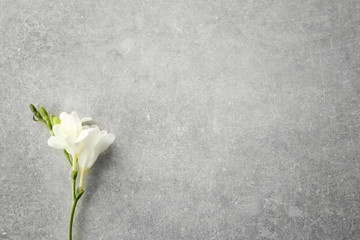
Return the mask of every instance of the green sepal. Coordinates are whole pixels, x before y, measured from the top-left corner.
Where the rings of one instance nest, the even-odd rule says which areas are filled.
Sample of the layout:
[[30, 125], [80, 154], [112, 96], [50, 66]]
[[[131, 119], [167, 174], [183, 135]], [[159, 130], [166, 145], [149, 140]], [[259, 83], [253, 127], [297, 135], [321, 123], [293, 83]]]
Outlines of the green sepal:
[[37, 122], [37, 121], [41, 121], [39, 119], [35, 119], [35, 114], [33, 117], [33, 120]]
[[74, 181], [77, 177], [78, 170], [77, 172], [77, 170], [73, 170], [71, 174], [71, 177]]
[[79, 200], [82, 195], [83, 195], [84, 191], [83, 189], [77, 188], [77, 189], [76, 193], [77, 192], [76, 196], [76, 200]]

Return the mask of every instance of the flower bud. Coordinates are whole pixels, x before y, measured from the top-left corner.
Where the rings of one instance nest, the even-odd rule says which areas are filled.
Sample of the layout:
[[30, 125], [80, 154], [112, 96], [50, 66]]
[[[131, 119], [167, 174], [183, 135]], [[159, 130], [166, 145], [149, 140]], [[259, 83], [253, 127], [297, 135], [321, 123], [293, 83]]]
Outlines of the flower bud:
[[33, 104], [30, 104], [29, 106], [31, 111], [35, 114], [33, 115], [37, 115], [38, 113], [38, 112], [36, 108]]
[[46, 125], [47, 125], [46, 122], [45, 122], [36, 108], [33, 104], [31, 104], [29, 105], [30, 109], [34, 115], [33, 116], [33, 120], [36, 121], [40, 121]]
[[54, 116], [52, 120], [52, 124], [55, 125], [62, 123], [61, 122], [61, 121], [58, 117]]
[[44, 120], [48, 122], [49, 120], [49, 116], [47, 112], [44, 107], [40, 106], [39, 111], [41, 116]]
[[40, 106], [39, 111], [41, 116], [45, 121], [47, 126], [50, 130], [52, 129], [52, 125], [47, 112], [44, 107]]
[[50, 114], [50, 121], [52, 125], [54, 125], [53, 120], [55, 116], [56, 115]]

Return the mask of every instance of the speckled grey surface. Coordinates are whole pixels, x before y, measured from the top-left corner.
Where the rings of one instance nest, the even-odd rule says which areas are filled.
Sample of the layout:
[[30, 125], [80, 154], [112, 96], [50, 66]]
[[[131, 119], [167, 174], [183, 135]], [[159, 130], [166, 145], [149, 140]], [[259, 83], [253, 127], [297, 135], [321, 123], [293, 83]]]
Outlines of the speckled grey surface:
[[77, 110], [81, 116], [92, 116], [95, 123], [116, 135], [116, 142], [98, 160], [87, 176], [84, 195], [76, 212], [74, 239], [317, 239], [360, 239], [360, 51], [360, 0], [307, 1], [274, 0], [220, 1], [6, 1], [0, 1], [0, 69], [1, 93], [0, 239], [67, 239], [67, 226], [71, 202], [70, 169], [62, 153], [47, 146], [48, 133], [43, 126], [32, 121], [28, 103], [42, 104], [52, 113]]

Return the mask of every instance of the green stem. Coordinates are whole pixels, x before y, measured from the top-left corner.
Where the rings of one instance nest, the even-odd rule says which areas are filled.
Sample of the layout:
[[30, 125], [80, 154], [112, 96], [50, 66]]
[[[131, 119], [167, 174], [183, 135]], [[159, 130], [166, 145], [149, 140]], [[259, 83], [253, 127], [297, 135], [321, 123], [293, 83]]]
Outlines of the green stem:
[[69, 240], [72, 240], [72, 228], [74, 216], [75, 210], [77, 203], [80, 198], [80, 197], [78, 198], [74, 198], [73, 201], [71, 211], [69, 223]]
[[72, 194], [73, 200], [70, 217], [69, 224], [69, 240], [72, 240], [72, 228], [75, 211], [76, 206], [78, 201], [84, 192], [82, 189], [78, 189], [77, 194], [76, 191], [76, 187], [77, 169], [73, 170], [71, 175], [72, 185]]
[[76, 199], [76, 179], [77, 171], [75, 171], [77, 170], [73, 171], [72, 176], [72, 194], [73, 200]]
[[78, 174], [76, 162], [77, 160], [77, 156], [75, 155], [71, 157], [73, 158], [73, 170], [71, 174], [72, 186], [72, 193], [73, 201], [76, 197], [76, 194], [75, 190], [76, 184], [77, 172]]
[[73, 200], [73, 202], [71, 210], [69, 225], [69, 240], [72, 240], [72, 228], [73, 222], [75, 211], [76, 206], [79, 199], [80, 199], [84, 192], [83, 190], [78, 190], [78, 194], [77, 195]]

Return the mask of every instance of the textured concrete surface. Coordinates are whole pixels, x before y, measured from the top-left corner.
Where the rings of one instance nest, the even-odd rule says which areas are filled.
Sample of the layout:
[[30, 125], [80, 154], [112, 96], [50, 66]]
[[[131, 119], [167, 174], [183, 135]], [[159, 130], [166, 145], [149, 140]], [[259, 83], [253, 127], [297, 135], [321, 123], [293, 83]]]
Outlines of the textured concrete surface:
[[68, 164], [61, 152], [47, 146], [48, 133], [43, 126], [32, 121], [28, 103], [42, 104], [52, 113], [77, 110], [81, 116], [92, 116], [95, 123], [115, 134], [117, 139], [110, 149], [100, 157], [86, 178], [85, 193], [76, 212], [74, 239], [302, 239], [360, 239], [360, 64], [360, 1], [337, 0], [327, 1], [314, 0], [178, 1], [2, 1], [0, 5], [0, 118], [1, 122], [0, 177], [0, 239], [67, 239], [67, 227], [71, 201], [70, 173]]

